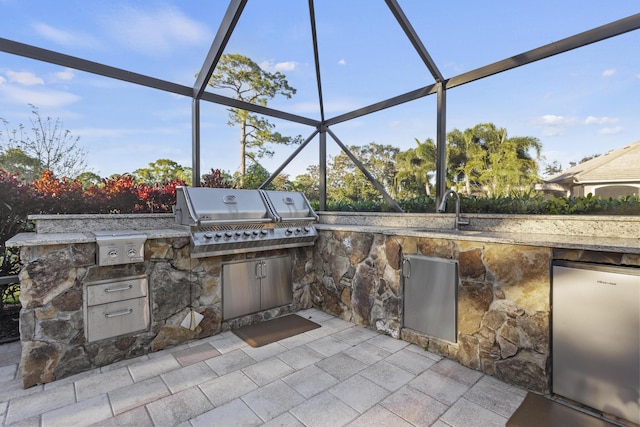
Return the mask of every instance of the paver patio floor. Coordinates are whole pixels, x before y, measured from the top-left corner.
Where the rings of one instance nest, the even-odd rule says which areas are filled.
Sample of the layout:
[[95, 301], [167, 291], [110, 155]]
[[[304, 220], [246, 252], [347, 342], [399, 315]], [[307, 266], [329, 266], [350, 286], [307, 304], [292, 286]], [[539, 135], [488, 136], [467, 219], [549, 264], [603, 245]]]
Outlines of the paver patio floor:
[[323, 326], [317, 329], [258, 348], [253, 348], [229, 332], [79, 374], [41, 386], [22, 390], [19, 367], [20, 342], [0, 346], [0, 415], [3, 425], [30, 426], [61, 426], [84, 425], [111, 426], [306, 426], [310, 427], [367, 426], [461, 426], [503, 426], [525, 397], [526, 391], [423, 350], [419, 347], [355, 325], [314, 309], [297, 312]]

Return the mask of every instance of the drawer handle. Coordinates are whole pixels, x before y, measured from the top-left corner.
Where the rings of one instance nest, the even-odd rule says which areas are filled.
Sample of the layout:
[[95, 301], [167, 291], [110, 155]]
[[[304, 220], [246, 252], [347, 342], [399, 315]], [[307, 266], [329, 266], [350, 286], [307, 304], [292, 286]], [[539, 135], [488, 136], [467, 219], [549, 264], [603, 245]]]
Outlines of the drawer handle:
[[116, 288], [107, 288], [103, 291], [106, 293], [116, 292], [120, 291], [124, 291], [132, 289], [132, 284], [130, 284], [128, 285]]
[[117, 312], [109, 313], [105, 313], [105, 317], [107, 318], [111, 318], [121, 316], [128, 315], [132, 313], [133, 313], [133, 309], [130, 308], [128, 309]]

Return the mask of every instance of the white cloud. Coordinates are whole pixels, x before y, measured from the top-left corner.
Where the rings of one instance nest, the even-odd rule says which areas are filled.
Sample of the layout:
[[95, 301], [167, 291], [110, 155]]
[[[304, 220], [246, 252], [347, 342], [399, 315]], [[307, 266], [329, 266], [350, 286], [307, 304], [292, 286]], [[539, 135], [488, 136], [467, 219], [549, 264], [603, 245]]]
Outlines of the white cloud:
[[19, 84], [27, 86], [40, 85], [44, 85], [44, 81], [42, 78], [38, 77], [32, 72], [19, 72], [8, 70], [6, 74], [10, 82]]
[[43, 89], [33, 90], [23, 88], [13, 85], [0, 85], [0, 96], [7, 101], [23, 105], [28, 104], [32, 104], [42, 108], [53, 108], [68, 105], [79, 101], [80, 97], [74, 94], [66, 92]]
[[560, 135], [564, 132], [565, 128], [556, 126], [549, 126], [542, 129], [542, 135], [546, 137], [551, 137]]
[[611, 124], [618, 123], [621, 121], [617, 118], [610, 118], [605, 116], [601, 117], [589, 116], [585, 119], [584, 123], [588, 125], [593, 124], [603, 125], [604, 124]]
[[7, 81], [4, 77], [0, 76], [0, 85], [1, 85]]
[[346, 65], [346, 61], [344, 59], [340, 59], [338, 62], [339, 65]]
[[[146, 135], [155, 134], [172, 135], [176, 133], [174, 128], [169, 128], [159, 127], [157, 128], [83, 128], [74, 130], [74, 134], [86, 138], [120, 138], [133, 135]], [[158, 146], [150, 144], [150, 149], [158, 149]]]
[[38, 34], [47, 39], [64, 46], [89, 46], [94, 47], [100, 44], [98, 40], [88, 34], [80, 32], [75, 32], [67, 31], [56, 28], [44, 23], [37, 22], [32, 25], [33, 30]]
[[533, 122], [537, 125], [543, 125], [541, 126], [547, 125], [566, 126], [574, 124], [576, 121], [575, 119], [557, 115], [553, 115], [549, 114], [535, 118]]
[[68, 81], [72, 80], [74, 78], [75, 74], [73, 69], [67, 68], [65, 70], [54, 73], [54, 77], [59, 80]]
[[292, 105], [291, 110], [290, 108], [291, 113], [301, 114], [308, 113], [319, 113], [320, 109], [319, 108], [319, 102], [299, 102]]
[[616, 72], [616, 70], [614, 69], [607, 69], [603, 71], [602, 76], [604, 77], [608, 77], [613, 76]]
[[175, 7], [167, 6], [159, 9], [145, 10], [131, 6], [127, 6], [120, 9], [115, 16], [106, 17], [105, 21], [109, 31], [113, 37], [129, 48], [154, 56], [161, 54], [167, 54], [182, 46], [209, 43], [212, 38], [207, 27], [189, 18], [181, 11]]
[[455, 74], [459, 74], [463, 72], [464, 68], [463, 64], [459, 64], [454, 62], [448, 62], [446, 63], [445, 64], [445, 68], [452, 71]]
[[290, 61], [274, 63], [271, 61], [263, 61], [258, 65], [264, 70], [270, 72], [286, 72], [293, 71], [297, 68], [297, 63], [293, 61]]
[[532, 122], [533, 125], [542, 127], [541, 132], [544, 137], [551, 137], [561, 135], [569, 127], [573, 126], [578, 123], [577, 119], [571, 117], [567, 117], [559, 115], [548, 114], [535, 118]]
[[[328, 101], [325, 99], [323, 104], [325, 113], [338, 113], [338, 114], [352, 111], [365, 105], [369, 102], [353, 99], [348, 99], [341, 99]], [[319, 113], [319, 106], [318, 102], [300, 102], [292, 105], [291, 112], [296, 114], [313, 113]]]
[[71, 33], [53, 27], [47, 24], [43, 23], [35, 23], [31, 25], [35, 32], [48, 39], [60, 44], [65, 45], [69, 45], [73, 43], [74, 37]]
[[396, 128], [400, 126], [400, 121], [392, 121], [394, 122], [390, 122], [388, 126], [391, 128]]
[[607, 128], [603, 128], [598, 131], [599, 134], [607, 135], [616, 134], [622, 132], [623, 128], [622, 126], [615, 126], [617, 127]]

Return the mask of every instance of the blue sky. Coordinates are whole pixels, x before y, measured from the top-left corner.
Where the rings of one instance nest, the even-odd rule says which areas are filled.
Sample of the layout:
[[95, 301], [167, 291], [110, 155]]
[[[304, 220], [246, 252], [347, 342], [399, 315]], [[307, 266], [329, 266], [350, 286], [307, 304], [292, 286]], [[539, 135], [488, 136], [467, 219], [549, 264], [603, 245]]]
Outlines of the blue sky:
[[[640, 30], [449, 90], [447, 94], [447, 130], [464, 129], [486, 121], [507, 129], [510, 136], [531, 136], [539, 139], [547, 162], [559, 161], [564, 167], [587, 156], [608, 151], [640, 140]], [[38, 107], [43, 117], [60, 118], [87, 151], [89, 168], [102, 176], [133, 171], [161, 158], [169, 158], [185, 166], [191, 166], [191, 99], [0, 52], [0, 116], [16, 128], [19, 123], [29, 125], [31, 103]], [[192, 86], [226, 9], [227, 1], [174, 1], [0, 0], [0, 37], [14, 40], [181, 84]], [[458, 0], [439, 2], [398, 0], [445, 79], [639, 12], [638, 0], [535, 2], [497, 0], [481, 3]], [[315, 1], [325, 114], [329, 118], [435, 82], [382, 0], [319, 0]], [[225, 52], [246, 55], [269, 71], [281, 70], [298, 92], [292, 99], [274, 99], [268, 106], [316, 119], [319, 114], [307, 0], [249, 0]], [[344, 144], [361, 145], [373, 142], [393, 145], [405, 150], [415, 146], [415, 139], [436, 138], [436, 97], [431, 96], [331, 127]], [[228, 126], [225, 107], [202, 102], [202, 172], [215, 167], [232, 172], [239, 167], [238, 128]], [[312, 142], [284, 172], [293, 178], [318, 161], [318, 140]], [[272, 119], [282, 134], [309, 136], [314, 130], [308, 126]], [[272, 171], [295, 149], [290, 147], [276, 147], [276, 157], [262, 161]], [[328, 154], [337, 155], [339, 148], [328, 138]]]

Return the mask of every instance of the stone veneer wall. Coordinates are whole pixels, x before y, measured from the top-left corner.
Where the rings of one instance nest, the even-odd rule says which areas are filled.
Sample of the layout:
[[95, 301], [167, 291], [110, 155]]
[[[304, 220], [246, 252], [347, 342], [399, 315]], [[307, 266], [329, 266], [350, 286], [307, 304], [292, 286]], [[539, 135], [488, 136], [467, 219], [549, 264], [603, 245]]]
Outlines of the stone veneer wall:
[[[551, 249], [424, 238], [389, 236], [373, 233], [360, 233], [340, 231], [321, 231], [315, 258], [318, 280], [313, 289], [313, 303], [346, 320], [381, 331], [419, 345], [442, 355], [456, 360], [462, 364], [535, 391], [544, 392], [549, 391], [549, 317]], [[458, 319], [458, 343], [451, 343], [428, 337], [402, 327], [402, 289], [400, 269], [403, 253], [459, 260]]]
[[[313, 304], [344, 319], [407, 341], [513, 384], [542, 393], [549, 393], [551, 384], [550, 333], [550, 302], [551, 264], [554, 259], [632, 266], [640, 266], [640, 255], [550, 248], [444, 239], [395, 236], [371, 232], [322, 230], [318, 239], [314, 259], [317, 279], [312, 288]], [[458, 310], [458, 343], [453, 343], [433, 338], [402, 326], [403, 310], [401, 263], [403, 254], [416, 254], [457, 260], [459, 265]]]
[[[100, 267], [95, 264], [95, 243], [25, 247], [21, 248], [22, 270], [20, 274], [22, 310], [20, 316], [20, 330], [22, 345], [21, 363], [24, 388], [44, 383], [83, 371], [179, 344], [189, 340], [213, 335], [221, 331], [277, 316], [310, 306], [309, 285], [314, 278], [310, 271], [312, 267], [312, 248], [195, 259], [189, 257], [189, 237], [147, 240], [145, 247], [145, 262], [118, 266]], [[222, 287], [221, 268], [222, 262], [286, 254], [292, 254], [294, 261], [294, 300], [292, 304], [226, 322], [222, 322]], [[148, 275], [151, 316], [151, 330], [89, 343], [84, 336], [83, 283], [100, 280], [122, 278], [142, 274]], [[194, 331], [179, 326], [191, 307], [205, 317]]]

